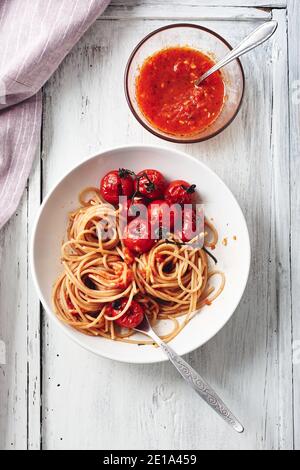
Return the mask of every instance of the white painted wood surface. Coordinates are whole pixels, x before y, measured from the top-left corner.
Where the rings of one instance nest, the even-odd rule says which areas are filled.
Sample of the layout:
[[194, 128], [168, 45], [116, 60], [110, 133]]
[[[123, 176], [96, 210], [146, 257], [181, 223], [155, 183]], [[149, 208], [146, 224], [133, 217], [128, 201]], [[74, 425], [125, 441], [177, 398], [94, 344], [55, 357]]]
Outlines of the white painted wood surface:
[[289, 63], [289, 87], [290, 93], [289, 97], [290, 113], [290, 183], [291, 216], [290, 232], [291, 240], [291, 271], [292, 287], [291, 291], [292, 299], [292, 314], [293, 350], [294, 354], [293, 367], [293, 381], [294, 386], [293, 394], [294, 414], [295, 448], [300, 449], [300, 404], [299, 400], [300, 386], [300, 319], [298, 310], [300, 303], [300, 292], [299, 288], [300, 280], [300, 235], [299, 231], [300, 221], [300, 195], [299, 191], [300, 157], [300, 63], [299, 59], [300, 55], [300, 47], [299, 40], [295, 40], [299, 32], [300, 1], [294, 0], [290, 3], [288, 13]]
[[[300, 365], [292, 363], [292, 346], [300, 337], [300, 325], [297, 310], [299, 303], [299, 213], [300, 203], [297, 185], [299, 177], [299, 105], [289, 93], [299, 78], [299, 36], [296, 18], [300, 8], [297, 0], [288, 1], [288, 11], [284, 1], [237, 0], [191, 1], [160, 0], [126, 1], [114, 0], [104, 16], [100, 18], [66, 59], [44, 89], [44, 109], [40, 159], [38, 155], [27, 189], [17, 213], [0, 234], [0, 339], [6, 342], [7, 364], [0, 365], [0, 449], [32, 448], [61, 449], [283, 449], [300, 448], [300, 408], [297, 398], [300, 388]], [[150, 135], [134, 120], [127, 107], [123, 91], [123, 69], [133, 46], [148, 32], [170, 22], [191, 19], [218, 31], [234, 44], [256, 26], [271, 17], [279, 20], [279, 30], [271, 41], [242, 59], [246, 75], [246, 94], [240, 115], [225, 132], [208, 142], [178, 147], [196, 156], [218, 173], [230, 187], [240, 202], [248, 222], [253, 253], [251, 274], [245, 295], [232, 320], [212, 341], [187, 357], [191, 364], [205, 376], [245, 424], [246, 434], [236, 435], [186, 386], [169, 364], [135, 366], [117, 363], [96, 357], [81, 349], [67, 338], [41, 313], [41, 326], [39, 304], [28, 273], [28, 245], [32, 223], [40, 201], [62, 174], [86, 157], [108, 146], [130, 143], [154, 143], [166, 146], [174, 146]]]

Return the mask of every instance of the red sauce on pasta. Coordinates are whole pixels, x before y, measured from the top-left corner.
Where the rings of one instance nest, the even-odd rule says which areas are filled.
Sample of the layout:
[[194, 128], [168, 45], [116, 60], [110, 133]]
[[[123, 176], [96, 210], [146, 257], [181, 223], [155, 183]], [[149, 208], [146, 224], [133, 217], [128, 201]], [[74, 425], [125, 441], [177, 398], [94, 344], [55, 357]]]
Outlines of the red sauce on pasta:
[[154, 127], [167, 133], [180, 136], [196, 134], [202, 131], [213, 123], [219, 115], [222, 109], [224, 101], [224, 84], [220, 72], [215, 72], [197, 87], [194, 84], [197, 78], [214, 65], [213, 60], [201, 52], [188, 47], [172, 47], [157, 52], [145, 61], [136, 80], [136, 94], [139, 107], [146, 118]]

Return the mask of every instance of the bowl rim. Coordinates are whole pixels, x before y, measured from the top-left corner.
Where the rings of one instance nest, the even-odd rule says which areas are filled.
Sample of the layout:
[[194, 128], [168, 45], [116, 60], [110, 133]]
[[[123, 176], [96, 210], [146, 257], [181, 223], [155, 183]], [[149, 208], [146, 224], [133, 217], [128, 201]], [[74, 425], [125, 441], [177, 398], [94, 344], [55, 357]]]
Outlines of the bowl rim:
[[208, 336], [204, 342], [195, 347], [187, 346], [181, 355], [189, 354], [201, 347], [219, 333], [232, 317], [236, 310], [242, 299], [248, 282], [251, 262], [251, 246], [248, 226], [243, 212], [235, 196], [225, 182], [207, 165], [193, 156], [181, 150], [170, 148], [166, 148], [156, 144], [130, 144], [118, 146], [105, 147], [95, 154], [87, 157], [72, 167], [62, 175], [49, 191], [43, 200], [36, 215], [33, 226], [30, 243], [29, 261], [31, 274], [36, 291], [45, 311], [47, 312], [47, 316], [58, 325], [59, 329], [78, 345], [99, 357], [101, 357], [123, 363], [140, 364], [150, 364], [164, 362], [168, 361], [167, 356], [159, 358], [139, 359], [131, 360], [125, 359], [121, 356], [117, 358], [108, 352], [104, 351], [99, 352], [92, 347], [81, 342], [79, 337], [72, 334], [72, 328], [66, 328], [54, 312], [53, 308], [50, 304], [49, 307], [40, 287], [36, 270], [35, 244], [40, 217], [49, 200], [59, 186], [70, 174], [89, 161], [95, 160], [103, 155], [119, 151], [134, 149], [147, 149], [173, 152], [192, 160], [214, 175], [219, 182], [223, 184], [236, 203], [246, 230], [247, 244], [247, 266], [245, 279], [241, 287], [240, 295], [230, 315], [223, 321], [218, 329]]
[[219, 129], [208, 136], [204, 137], [199, 137], [192, 139], [180, 139], [170, 136], [161, 134], [159, 131], [152, 128], [147, 123], [142, 120], [135, 110], [130, 97], [128, 81], [130, 68], [135, 55], [144, 43], [153, 36], [163, 31], [179, 27], [188, 27], [198, 29], [206, 32], [214, 36], [226, 45], [231, 51], [234, 47], [224, 38], [219, 34], [208, 28], [197, 24], [189, 23], [176, 23], [174, 24], [169, 24], [154, 30], [145, 36], [135, 47], [129, 57], [125, 68], [124, 77], [124, 90], [127, 103], [133, 115], [144, 128], [157, 137], [170, 142], [182, 144], [203, 142], [216, 136], [226, 129], [234, 120], [239, 112], [243, 101], [245, 90], [245, 73], [241, 61], [237, 58], [236, 60], [241, 71], [242, 79], [242, 90], [241, 97], [235, 112], [229, 120]]

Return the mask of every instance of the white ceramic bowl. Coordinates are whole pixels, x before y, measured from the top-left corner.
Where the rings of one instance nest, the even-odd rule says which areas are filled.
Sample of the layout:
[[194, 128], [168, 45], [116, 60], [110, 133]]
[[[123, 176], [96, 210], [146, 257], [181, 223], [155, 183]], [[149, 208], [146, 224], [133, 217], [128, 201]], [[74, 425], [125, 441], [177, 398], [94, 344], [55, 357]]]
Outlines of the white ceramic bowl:
[[[214, 252], [218, 260], [218, 269], [223, 270], [226, 276], [226, 283], [224, 291], [211, 305], [203, 308], [170, 344], [181, 356], [201, 346], [214, 336], [227, 322], [235, 310], [243, 294], [247, 281], [250, 263], [250, 248], [249, 235], [244, 217], [236, 200], [228, 188], [216, 174], [206, 166], [189, 155], [175, 150], [149, 146], [131, 146], [108, 150], [83, 162], [63, 177], [43, 201], [33, 232], [31, 251], [31, 266], [33, 278], [40, 298], [45, 309], [58, 326], [66, 332], [72, 339], [85, 348], [101, 356], [120, 361], [132, 363], [151, 363], [166, 360], [164, 354], [157, 348], [150, 346], [141, 346], [112, 341], [103, 338], [86, 336], [65, 325], [56, 317], [51, 304], [51, 295], [52, 287], [57, 276], [61, 272], [60, 255], [60, 247], [65, 234], [68, 212], [78, 206], [78, 193], [86, 186], [98, 186], [101, 177], [111, 169], [126, 167], [138, 172], [144, 168], [154, 168], [159, 170], [169, 179], [183, 179], [196, 184], [202, 200], [205, 204], [206, 216], [214, 219], [214, 223], [219, 232], [220, 240]], [[227, 246], [222, 245], [221, 240], [227, 237]]]

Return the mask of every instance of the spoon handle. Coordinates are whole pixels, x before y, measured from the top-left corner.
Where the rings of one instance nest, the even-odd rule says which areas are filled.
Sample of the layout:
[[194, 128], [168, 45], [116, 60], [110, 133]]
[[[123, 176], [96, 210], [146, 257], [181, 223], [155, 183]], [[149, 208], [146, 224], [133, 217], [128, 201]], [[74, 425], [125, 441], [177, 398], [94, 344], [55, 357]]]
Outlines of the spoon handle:
[[216, 393], [204, 379], [185, 361], [179, 356], [175, 352], [171, 347], [162, 341], [155, 334], [155, 340], [181, 375], [194, 390], [199, 394], [202, 399], [230, 425], [233, 429], [239, 433], [243, 433], [244, 428], [240, 422], [235, 417]]
[[237, 46], [230, 51], [227, 55], [211, 68], [204, 74], [196, 80], [195, 85], [198, 86], [202, 81], [215, 72], [235, 59], [248, 52], [261, 44], [271, 37], [277, 29], [278, 23], [276, 20], [266, 22], [257, 28], [251, 33]]

